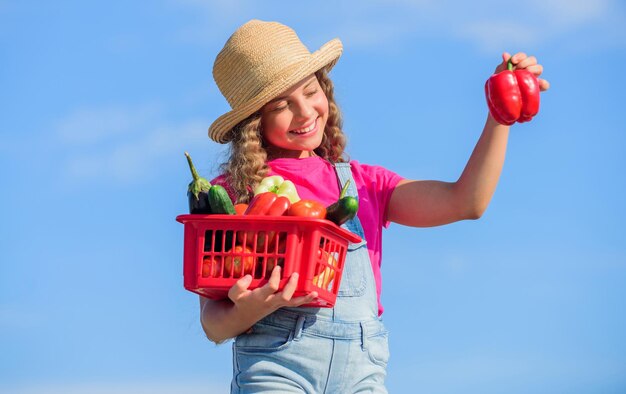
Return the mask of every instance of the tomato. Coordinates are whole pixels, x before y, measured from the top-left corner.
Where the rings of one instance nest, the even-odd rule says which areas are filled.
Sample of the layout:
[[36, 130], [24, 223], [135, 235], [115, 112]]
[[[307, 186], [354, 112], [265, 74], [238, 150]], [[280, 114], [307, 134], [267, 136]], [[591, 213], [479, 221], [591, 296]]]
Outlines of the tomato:
[[224, 266], [224, 277], [229, 277], [232, 270], [233, 277], [241, 277], [247, 274], [253, 274], [255, 262], [252, 249], [246, 246], [237, 245], [235, 248], [228, 252], [230, 254], [225, 257]]
[[[317, 269], [317, 275], [313, 277], [312, 283], [317, 286], [321, 288], [326, 290], [330, 290], [329, 286], [334, 278], [338, 263], [334, 256], [323, 250], [318, 250], [318, 257], [320, 261], [317, 264], [316, 271]], [[322, 263], [325, 259], [329, 266]]]
[[203, 260], [202, 269], [202, 277], [220, 277], [221, 270], [222, 266], [222, 258], [219, 256], [210, 257], [212, 256], [205, 256]]
[[238, 203], [240, 204], [235, 204], [234, 206], [236, 214], [237, 215], [243, 215], [246, 210], [247, 210], [248, 206], [248, 204], [244, 203]]
[[288, 215], [293, 216], [309, 217], [313, 218], [324, 219], [326, 215], [326, 209], [325, 205], [317, 201], [313, 200], [300, 200], [289, 207], [288, 211]]
[[282, 257], [277, 258], [273, 257], [268, 257], [266, 263], [265, 271], [263, 271], [263, 263], [260, 259], [257, 265], [257, 277], [263, 277], [268, 280], [277, 264], [280, 268], [284, 267], [284, 258]]

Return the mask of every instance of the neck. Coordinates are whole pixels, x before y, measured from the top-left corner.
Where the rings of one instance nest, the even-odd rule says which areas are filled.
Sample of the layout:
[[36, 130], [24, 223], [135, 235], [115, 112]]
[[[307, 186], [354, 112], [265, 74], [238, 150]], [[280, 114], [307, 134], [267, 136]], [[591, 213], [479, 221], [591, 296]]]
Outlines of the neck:
[[286, 150], [284, 149], [271, 147], [266, 149], [267, 157], [268, 160], [276, 159], [281, 158], [300, 158], [300, 159], [304, 158], [317, 157], [318, 155], [313, 151], [300, 151]]

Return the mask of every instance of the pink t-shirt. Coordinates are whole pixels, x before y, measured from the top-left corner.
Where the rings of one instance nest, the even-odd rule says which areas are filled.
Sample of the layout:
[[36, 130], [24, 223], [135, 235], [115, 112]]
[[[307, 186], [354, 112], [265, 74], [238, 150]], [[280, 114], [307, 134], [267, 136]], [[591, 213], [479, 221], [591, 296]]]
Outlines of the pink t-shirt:
[[[359, 209], [357, 215], [363, 227], [376, 284], [378, 299], [378, 311], [380, 316], [383, 311], [380, 296], [382, 288], [381, 282], [382, 244], [382, 228], [390, 225], [385, 216], [390, 197], [398, 182], [404, 178], [380, 166], [366, 165], [354, 161], [350, 161], [352, 174], [359, 194]], [[286, 158], [276, 159], [268, 162], [270, 169], [269, 175], [279, 175], [292, 181], [295, 185], [299, 196], [303, 199], [313, 199], [329, 205], [336, 201], [340, 191], [338, 180], [334, 167], [331, 163], [319, 157], [298, 159]], [[210, 182], [224, 185], [228, 191], [228, 186], [223, 184], [225, 179], [221, 176]]]

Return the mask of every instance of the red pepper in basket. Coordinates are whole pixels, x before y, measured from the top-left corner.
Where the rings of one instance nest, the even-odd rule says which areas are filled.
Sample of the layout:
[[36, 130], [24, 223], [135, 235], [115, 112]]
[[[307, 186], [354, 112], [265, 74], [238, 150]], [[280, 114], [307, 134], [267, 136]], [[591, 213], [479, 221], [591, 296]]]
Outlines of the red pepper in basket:
[[539, 83], [537, 77], [529, 71], [524, 69], [513, 70], [513, 65], [510, 58], [507, 63], [507, 69], [491, 76], [485, 84], [485, 93], [490, 113], [497, 122], [504, 125], [511, 125], [516, 122], [528, 122], [539, 112], [540, 92]]
[[291, 204], [289, 199], [284, 196], [279, 196], [275, 193], [271, 192], [264, 192], [254, 196], [248, 207], [244, 213], [244, 215], [257, 215], [280, 216], [286, 212]]
[[[248, 207], [244, 213], [246, 215], [281, 216], [286, 213], [291, 205], [289, 198], [285, 196], [280, 196], [273, 192], [264, 192], [254, 196]], [[257, 233], [256, 251], [262, 251], [265, 246], [265, 234]], [[253, 246], [253, 240], [255, 235], [255, 231], [247, 231], [245, 236], [246, 242], [249, 246]], [[272, 245], [275, 237], [275, 232], [267, 232], [268, 245]], [[238, 241], [243, 244], [244, 241], [244, 233], [240, 232], [238, 234]]]

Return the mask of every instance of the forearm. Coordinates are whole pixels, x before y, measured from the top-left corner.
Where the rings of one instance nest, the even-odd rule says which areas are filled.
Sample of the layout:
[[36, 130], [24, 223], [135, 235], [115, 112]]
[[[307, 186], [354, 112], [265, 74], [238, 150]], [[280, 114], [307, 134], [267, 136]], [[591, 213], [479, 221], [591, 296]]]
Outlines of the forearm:
[[243, 313], [235, 307], [235, 304], [229, 300], [211, 300], [201, 296], [200, 299], [201, 323], [207, 337], [212, 341], [216, 343], [221, 343], [246, 331], [265, 315], [263, 314], [258, 314]]
[[248, 330], [258, 321], [282, 307], [297, 307], [311, 302], [319, 295], [315, 290], [303, 296], [293, 297], [298, 283], [299, 274], [295, 272], [291, 273], [288, 280], [283, 289], [279, 291], [281, 276], [281, 266], [276, 264], [267, 283], [260, 287], [253, 289], [248, 289], [252, 280], [251, 275], [246, 275], [238, 280], [229, 290], [228, 299], [216, 301], [200, 296], [201, 323], [207, 337], [215, 343], [221, 343]]
[[503, 166], [509, 130], [509, 126], [502, 126], [489, 117], [482, 133], [466, 166], [459, 179], [455, 182], [446, 182], [430, 180], [403, 180], [395, 188], [388, 206], [387, 215], [388, 220], [405, 225], [417, 227], [425, 227], [442, 225], [462, 220], [479, 218], [485, 210], [494, 192]]
[[509, 132], [510, 127], [497, 123], [492, 117], [488, 116], [485, 126], [468, 162], [459, 179], [454, 185], [455, 191], [464, 216], [470, 218], [478, 218], [484, 213], [495, 191], [504, 164]]

